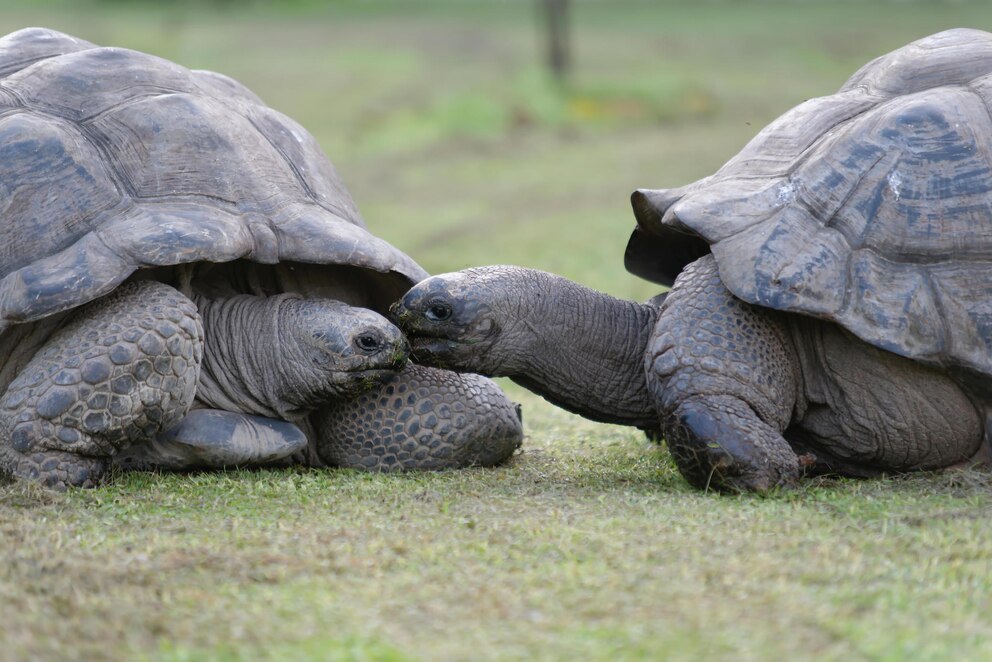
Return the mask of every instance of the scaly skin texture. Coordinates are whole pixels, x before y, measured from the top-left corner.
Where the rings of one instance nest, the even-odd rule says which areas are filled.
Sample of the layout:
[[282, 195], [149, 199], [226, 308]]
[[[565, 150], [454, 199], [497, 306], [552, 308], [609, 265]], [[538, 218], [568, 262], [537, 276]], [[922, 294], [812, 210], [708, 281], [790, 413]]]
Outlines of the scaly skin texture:
[[652, 339], [648, 344], [645, 361], [648, 384], [657, 405], [665, 437], [682, 474], [696, 487], [762, 491], [793, 482], [799, 477], [800, 461], [781, 433], [791, 420], [799, 389], [798, 363], [786, 327], [775, 313], [754, 307], [734, 298], [721, 282], [713, 257], [708, 256], [688, 265], [665, 301]]
[[[238, 296], [213, 301], [201, 300], [203, 309], [171, 287], [151, 280], [124, 284], [108, 296], [80, 309], [66, 326], [52, 335], [13, 381], [0, 401], [0, 470], [59, 489], [71, 486], [91, 487], [98, 483], [114, 455], [124, 468], [184, 469], [203, 464], [213, 467], [263, 463], [296, 453], [307, 441], [300, 428], [284, 419], [302, 419], [318, 406], [353, 395], [403, 366], [409, 349], [400, 331], [379, 314], [331, 300], [287, 294], [272, 297]], [[186, 418], [195, 396], [199, 409]]]
[[375, 471], [430, 470], [496, 465], [508, 459], [521, 444], [523, 433], [519, 412], [493, 382], [477, 375], [464, 375], [410, 364], [385, 383], [355, 398], [326, 404], [297, 425], [276, 419], [209, 409], [193, 409], [178, 426], [149, 441], [132, 445], [114, 457], [114, 464], [126, 470], [182, 471], [243, 466], [288, 466], [294, 464], [343, 467]]
[[[643, 362], [644, 350], [658, 313], [658, 308], [615, 299], [550, 273], [502, 265], [468, 270], [427, 279], [411, 290], [393, 309], [393, 315], [411, 339], [414, 359], [421, 364], [492, 376], [507, 376], [560, 407], [594, 420], [652, 429], [658, 420], [642, 371], [634, 368]], [[430, 319], [435, 302], [450, 308], [450, 319]]]
[[121, 286], [113, 294], [85, 307], [41, 349], [8, 388], [0, 401], [0, 469], [16, 476], [36, 480], [49, 487], [62, 490], [69, 486], [91, 487], [100, 481], [112, 454], [138, 440], [148, 438], [179, 423], [193, 401], [203, 349], [203, 331], [195, 305], [172, 288], [155, 282], [138, 282]]
[[[203, 362], [197, 399], [206, 406], [221, 410], [296, 421], [324, 403], [350, 397], [365, 390], [404, 365], [408, 354], [407, 342], [398, 329], [378, 313], [330, 299], [307, 298], [297, 294], [288, 293], [267, 297], [240, 295], [214, 300], [196, 296], [196, 302], [203, 318], [207, 348]], [[370, 343], [366, 349], [359, 346], [359, 342]]]
[[133, 444], [113, 457], [114, 465], [124, 470], [185, 471], [201, 469], [220, 469], [271, 464], [304, 450], [308, 440], [300, 428], [289, 422], [265, 417], [213, 409], [194, 409], [177, 425], [149, 440]]
[[461, 370], [510, 376], [545, 397], [588, 417], [644, 427], [649, 414], [659, 421], [679, 469], [694, 486], [731, 491], [763, 491], [792, 484], [804, 473], [830, 471], [854, 476], [955, 466], [987, 453], [985, 412], [990, 405], [962, 388], [944, 371], [877, 349], [830, 323], [751, 305], [734, 297], [723, 284], [713, 256], [706, 256], [685, 267], [657, 313], [654, 307], [621, 302], [541, 272], [504, 266], [479, 268], [432, 277], [412, 288], [392, 311], [410, 338], [416, 359]]
[[682, 474], [696, 486], [733, 490], [765, 491], [775, 486], [792, 484], [801, 473], [834, 472], [862, 477], [888, 471], [928, 470], [947, 467], [970, 460], [981, 448], [984, 424], [974, 403], [944, 372], [872, 347], [833, 324], [752, 306], [737, 299], [723, 285], [714, 259], [710, 255], [690, 264], [679, 277], [663, 307], [655, 338], [649, 345], [646, 364], [649, 385], [656, 396], [666, 438]]
[[401, 332], [378, 313], [325, 298], [306, 298], [294, 293], [266, 297], [240, 295], [218, 299], [195, 298], [205, 327], [206, 345], [197, 391], [196, 408], [176, 426], [130, 447], [113, 458], [116, 465], [125, 469], [153, 469], [170, 471], [272, 465], [303, 451], [309, 442], [301, 427], [312, 410], [349, 398], [369, 388], [404, 365], [408, 349]]
[[410, 366], [378, 388], [354, 399], [318, 411], [313, 415], [315, 456], [309, 463], [382, 471], [480, 466], [491, 466], [505, 461], [521, 445], [522, 425], [519, 412], [492, 381], [474, 374], [460, 374], [421, 366]]

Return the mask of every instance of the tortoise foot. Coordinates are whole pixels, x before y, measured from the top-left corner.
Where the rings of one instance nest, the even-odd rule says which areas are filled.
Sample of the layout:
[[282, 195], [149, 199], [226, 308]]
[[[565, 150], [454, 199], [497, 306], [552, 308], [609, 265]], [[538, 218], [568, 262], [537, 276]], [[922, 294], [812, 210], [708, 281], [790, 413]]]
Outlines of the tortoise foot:
[[37, 452], [26, 454], [20, 454], [5, 447], [0, 454], [0, 468], [16, 478], [34, 481], [50, 489], [64, 492], [68, 487], [91, 488], [97, 486], [102, 480], [108, 468], [108, 462], [102, 459], [83, 456], [68, 452], [59, 451]]
[[679, 405], [666, 423], [666, 437], [672, 454], [682, 474], [694, 486], [704, 489], [714, 488], [723, 491], [765, 493], [777, 487], [794, 485], [800, 475], [800, 461], [782, 436], [774, 429], [760, 420], [747, 404], [735, 398], [725, 396], [692, 397]]

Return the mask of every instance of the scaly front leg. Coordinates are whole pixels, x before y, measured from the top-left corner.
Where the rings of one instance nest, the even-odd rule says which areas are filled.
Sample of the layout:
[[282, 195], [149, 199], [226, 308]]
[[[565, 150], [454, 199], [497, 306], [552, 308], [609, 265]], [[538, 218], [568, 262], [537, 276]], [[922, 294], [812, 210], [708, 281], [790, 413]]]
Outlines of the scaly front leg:
[[682, 474], [696, 487], [740, 491], [766, 491], [776, 486], [790, 484], [800, 476], [801, 462], [782, 435], [790, 421], [797, 398], [800, 376], [797, 358], [779, 316], [737, 300], [723, 285], [713, 256], [707, 256], [690, 265], [679, 277], [664, 304], [646, 356], [648, 385], [657, 403], [666, 440]]
[[150, 280], [123, 285], [107, 296], [80, 309], [72, 321], [52, 336], [10, 385], [0, 400], [0, 470], [59, 490], [69, 486], [92, 487], [98, 483], [108, 467], [111, 456], [135, 441], [148, 439], [180, 422], [194, 398], [203, 346], [203, 332], [195, 304], [172, 288]]

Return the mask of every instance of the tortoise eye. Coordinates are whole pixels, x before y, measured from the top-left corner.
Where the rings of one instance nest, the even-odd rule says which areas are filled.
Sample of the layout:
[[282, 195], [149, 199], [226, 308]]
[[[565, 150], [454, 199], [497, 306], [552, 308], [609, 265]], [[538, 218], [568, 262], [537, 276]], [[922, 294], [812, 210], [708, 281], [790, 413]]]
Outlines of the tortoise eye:
[[450, 319], [453, 313], [452, 307], [448, 304], [444, 302], [433, 302], [426, 308], [425, 315], [429, 320], [437, 322], [442, 322]]
[[371, 353], [380, 349], [380, 343], [378, 338], [370, 334], [362, 334], [355, 339], [355, 343], [360, 350], [367, 353]]

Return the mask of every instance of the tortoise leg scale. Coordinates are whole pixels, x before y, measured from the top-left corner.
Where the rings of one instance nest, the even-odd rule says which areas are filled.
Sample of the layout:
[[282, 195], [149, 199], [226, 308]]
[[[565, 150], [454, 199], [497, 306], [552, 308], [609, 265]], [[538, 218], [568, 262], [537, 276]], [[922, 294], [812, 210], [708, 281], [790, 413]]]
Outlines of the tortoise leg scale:
[[790, 422], [799, 391], [800, 376], [798, 360], [783, 323], [774, 315], [736, 299], [723, 284], [711, 255], [691, 263], [679, 277], [665, 302], [646, 356], [647, 380], [658, 406], [665, 438], [682, 474], [696, 487], [736, 491], [763, 491], [795, 481], [800, 476], [801, 462], [782, 434]]
[[105, 297], [79, 309], [76, 315], [46, 342], [0, 398], [0, 469], [17, 477], [35, 480], [51, 488], [90, 487], [98, 484], [117, 451], [176, 425], [188, 410], [194, 398], [203, 346], [203, 329], [194, 303], [172, 288], [150, 280], [124, 284]]
[[384, 472], [415, 469], [438, 469], [496, 465], [510, 457], [521, 444], [523, 434], [520, 408], [510, 402], [493, 381], [475, 374], [463, 374], [411, 364], [397, 375], [380, 386], [352, 400], [320, 409], [312, 415], [315, 457], [310, 458], [310, 464], [353, 468]]

